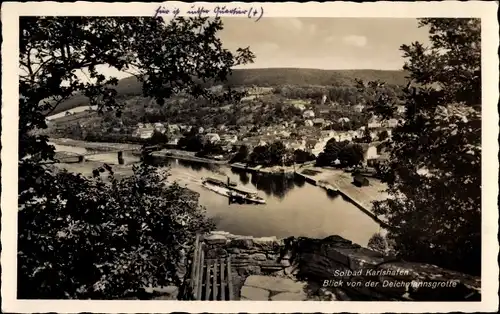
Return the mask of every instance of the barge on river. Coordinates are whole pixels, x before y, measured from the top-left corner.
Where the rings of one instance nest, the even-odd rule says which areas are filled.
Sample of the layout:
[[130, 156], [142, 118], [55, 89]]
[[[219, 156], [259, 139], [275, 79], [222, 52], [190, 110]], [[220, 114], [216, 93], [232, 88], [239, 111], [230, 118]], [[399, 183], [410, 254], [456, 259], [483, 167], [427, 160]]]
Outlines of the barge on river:
[[229, 198], [231, 202], [241, 203], [260, 204], [264, 204], [267, 202], [255, 192], [246, 191], [240, 188], [233, 182], [228, 179], [228, 183], [217, 179], [211, 178], [205, 178], [202, 183], [204, 187], [216, 193]]

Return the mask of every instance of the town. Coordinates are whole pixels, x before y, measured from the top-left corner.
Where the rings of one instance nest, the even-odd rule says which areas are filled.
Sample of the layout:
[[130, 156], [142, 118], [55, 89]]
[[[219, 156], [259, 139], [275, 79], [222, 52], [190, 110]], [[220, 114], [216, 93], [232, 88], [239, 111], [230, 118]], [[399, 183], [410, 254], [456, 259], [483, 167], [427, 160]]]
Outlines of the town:
[[[321, 94], [315, 99], [288, 99], [277, 93], [276, 89], [252, 87], [239, 105], [228, 105], [225, 109], [238, 118], [238, 111], [248, 110], [259, 104], [272, 114], [271, 121], [261, 122], [257, 118], [246, 124], [232, 122], [207, 124], [205, 117], [201, 117], [197, 124], [181, 123], [178, 116], [174, 116], [174, 121], [138, 122], [131, 125], [131, 119], [124, 112], [124, 118], [118, 118], [108, 115], [104, 117], [102, 123], [97, 124], [94, 117], [96, 113], [90, 107], [83, 112], [66, 111], [63, 115], [50, 119], [49, 128], [51, 137], [62, 137], [90, 141], [151, 144], [159, 145], [167, 153], [171, 150], [181, 151], [185, 156], [194, 156], [212, 160], [243, 163], [253, 166], [272, 167], [274, 172], [286, 172], [292, 164], [301, 164], [317, 160], [319, 165], [345, 167], [363, 166], [371, 169], [388, 159], [388, 141], [391, 137], [392, 131], [398, 124], [398, 118], [383, 120], [372, 113], [363, 104], [340, 104], [336, 101], [330, 100], [326, 94]], [[339, 154], [335, 159], [329, 155], [330, 160], [323, 158], [327, 143], [343, 143], [343, 149], [356, 153]], [[262, 156], [271, 146], [280, 148], [279, 155], [267, 159]], [[150, 112], [150, 120], [160, 120], [161, 113], [154, 113], [154, 105]], [[405, 108], [400, 105], [397, 109], [401, 119]], [[177, 100], [175, 104], [183, 103], [187, 107], [190, 100]], [[259, 107], [249, 114], [255, 114]], [[142, 99], [132, 99], [137, 102]]]

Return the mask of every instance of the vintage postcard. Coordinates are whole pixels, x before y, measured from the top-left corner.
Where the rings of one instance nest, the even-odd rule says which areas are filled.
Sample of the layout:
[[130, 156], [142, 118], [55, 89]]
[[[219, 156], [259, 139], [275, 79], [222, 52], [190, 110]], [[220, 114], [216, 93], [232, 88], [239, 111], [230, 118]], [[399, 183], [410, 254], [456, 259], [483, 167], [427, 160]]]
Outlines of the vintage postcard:
[[2, 311], [18, 313], [51, 312], [137, 313], [204, 312], [220, 313], [355, 312], [452, 312], [495, 311], [498, 307], [498, 141], [498, 2], [444, 2], [304, 3], [103, 3], [7, 2], [2, 4], [2, 291]]

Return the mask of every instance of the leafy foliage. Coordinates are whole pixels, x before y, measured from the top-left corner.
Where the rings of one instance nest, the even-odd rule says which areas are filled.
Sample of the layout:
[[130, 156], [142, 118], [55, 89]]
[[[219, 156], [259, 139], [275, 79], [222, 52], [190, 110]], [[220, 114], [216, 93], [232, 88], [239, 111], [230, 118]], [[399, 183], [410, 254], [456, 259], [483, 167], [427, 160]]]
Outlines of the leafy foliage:
[[154, 130], [152, 136], [148, 139], [147, 144], [154, 145], [160, 145], [168, 143], [169, 139], [168, 135], [163, 133], [156, 130]]
[[285, 146], [282, 141], [277, 141], [270, 144], [261, 145], [255, 147], [249, 157], [249, 164], [260, 165], [265, 166], [288, 165], [292, 164], [292, 154]]
[[177, 143], [178, 148], [193, 152], [198, 152], [202, 150], [204, 148], [205, 142], [201, 135], [197, 134], [190, 134], [186, 136], [179, 139], [178, 144]]
[[316, 162], [317, 166], [338, 166], [345, 167], [356, 166], [362, 163], [364, 159], [364, 151], [362, 147], [358, 144], [354, 144], [347, 141], [338, 142], [333, 138], [327, 142], [323, 151], [318, 156]]
[[130, 71], [143, 86], [143, 92], [161, 104], [164, 98], [177, 93], [185, 93], [217, 102], [239, 100], [243, 94], [230, 90], [215, 95], [201, 83], [205, 80], [223, 81], [231, 72], [231, 67], [252, 61], [254, 55], [247, 49], [239, 49], [235, 55], [223, 48], [216, 34], [222, 27], [221, 21], [202, 18], [177, 19], [166, 25], [161, 18], [23, 17], [20, 21], [20, 74], [19, 168], [18, 261], [18, 298], [120, 298], [138, 291], [142, 285], [178, 282], [182, 276], [174, 275], [174, 268], [184, 258], [178, 253], [189, 244], [195, 232], [209, 229], [212, 225], [204, 216], [194, 194], [174, 184], [165, 188], [163, 177], [146, 166], [136, 169], [133, 177], [108, 182], [87, 179], [75, 174], [55, 171], [45, 165], [54, 161], [54, 149], [39, 131], [46, 128], [45, 116], [55, 111], [62, 102], [76, 94], [88, 96], [92, 105], [97, 105], [100, 111], [116, 110], [118, 117], [121, 111], [116, 98], [116, 78], [108, 78], [100, 73], [100, 66], [108, 66], [121, 71]]
[[299, 164], [307, 162], [316, 160], [316, 156], [310, 152], [299, 149], [296, 149], [294, 152], [294, 162]]
[[237, 152], [233, 157], [231, 160], [231, 163], [243, 162], [247, 161], [248, 158], [250, 153], [249, 150], [248, 146], [244, 145], [241, 145]]
[[481, 87], [480, 21], [476, 19], [422, 19], [419, 24], [430, 26], [431, 47], [425, 47], [418, 42], [400, 47], [407, 59], [404, 69], [409, 71], [414, 86], [408, 86], [401, 100], [406, 108], [404, 120], [393, 132], [390, 162], [383, 168], [392, 198], [382, 202], [375, 202], [374, 210], [377, 215], [384, 215], [393, 227], [388, 238], [395, 240], [397, 253], [411, 260], [426, 262], [461, 271], [476, 274], [480, 274], [481, 256], [481, 121], [480, 113]]
[[19, 296], [25, 298], [119, 298], [140, 290], [145, 286], [180, 284], [176, 277], [177, 268], [183, 257], [180, 252], [188, 250], [196, 233], [206, 231], [214, 227], [205, 217], [203, 209], [198, 205], [197, 196], [174, 183], [166, 188], [164, 175], [143, 167], [135, 169], [135, 175], [119, 180], [113, 179], [109, 185], [100, 179], [92, 180], [64, 171], [53, 176], [54, 182], [45, 190], [47, 201], [41, 203], [25, 203], [19, 214]]
[[387, 244], [384, 237], [379, 233], [375, 233], [370, 239], [367, 246], [371, 249], [378, 252], [385, 254], [387, 252], [388, 248]]

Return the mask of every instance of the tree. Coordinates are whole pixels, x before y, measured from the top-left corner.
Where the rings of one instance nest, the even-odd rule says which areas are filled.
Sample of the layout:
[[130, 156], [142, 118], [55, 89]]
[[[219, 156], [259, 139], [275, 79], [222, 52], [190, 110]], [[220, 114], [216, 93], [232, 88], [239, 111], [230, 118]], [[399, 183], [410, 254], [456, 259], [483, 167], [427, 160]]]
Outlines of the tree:
[[204, 144], [205, 144], [203, 139], [201, 135], [197, 134], [195, 135], [189, 135], [180, 139], [178, 142], [177, 146], [182, 149], [193, 152], [198, 152], [204, 149]]
[[287, 153], [288, 153], [286, 148], [282, 141], [276, 141], [269, 145], [268, 150], [269, 150], [270, 160], [270, 164], [273, 165], [280, 165], [284, 164], [288, 156]]
[[169, 138], [167, 135], [156, 130], [154, 130], [152, 135], [147, 141], [149, 145], [160, 145], [168, 143], [169, 139]]
[[255, 147], [249, 157], [249, 162], [254, 165], [260, 165], [267, 166], [271, 164], [271, 158], [268, 145], [260, 145]]
[[241, 145], [237, 153], [235, 155], [231, 160], [232, 163], [241, 162], [242, 162], [246, 161], [249, 156], [249, 150], [248, 146], [244, 145]]
[[316, 162], [317, 166], [331, 166], [335, 165], [335, 163], [339, 156], [339, 154], [343, 147], [347, 145], [347, 141], [341, 142], [337, 142], [334, 138], [330, 138], [332, 139], [328, 140], [323, 151], [319, 154]]
[[416, 261], [426, 262], [473, 274], [480, 274], [481, 252], [481, 87], [480, 20], [476, 19], [420, 19], [420, 25], [430, 27], [430, 47], [425, 47], [419, 42], [401, 46], [406, 61], [404, 69], [409, 72], [411, 82], [400, 100], [406, 108], [403, 121], [393, 132], [391, 154], [385, 175], [391, 199], [373, 204], [376, 215], [384, 215], [392, 228], [388, 236], [395, 241], [395, 249], [400, 256]]
[[316, 159], [315, 155], [311, 153], [300, 149], [296, 149], [294, 152], [294, 162], [299, 163], [303, 163], [315, 160]]
[[368, 244], [368, 248], [386, 255], [388, 248], [388, 246], [384, 237], [379, 233], [375, 233], [369, 240]]
[[[54, 149], [38, 130], [47, 128], [45, 117], [52, 112], [65, 100], [76, 94], [87, 96], [91, 105], [97, 105], [100, 112], [114, 110], [118, 116], [121, 111], [116, 99], [116, 78], [106, 78], [99, 70], [100, 64], [131, 73], [142, 83], [145, 96], [152, 97], [160, 104], [171, 95], [182, 92], [216, 102], [229, 99], [238, 100], [243, 94], [231, 90], [215, 95], [201, 85], [203, 81], [224, 81], [234, 66], [252, 61], [254, 55], [247, 49], [239, 49], [235, 55], [224, 48], [216, 34], [223, 27], [220, 19], [210, 20], [203, 18], [175, 19], [168, 24], [160, 18], [24, 17], [20, 20], [19, 153], [18, 275], [18, 298], [52, 299], [71, 298], [119, 298], [139, 292], [143, 285], [177, 283], [182, 281], [181, 269], [185, 258], [181, 252], [191, 244], [195, 232], [208, 230], [213, 226], [203, 214], [203, 209], [198, 204], [196, 195], [174, 184], [166, 187], [158, 172], [144, 165], [135, 170], [134, 176], [106, 183], [98, 178], [93, 180], [72, 173], [58, 172], [46, 165], [54, 160]], [[76, 75], [82, 71], [88, 79]]]
[[337, 158], [338, 158], [342, 166], [348, 167], [357, 166], [363, 162], [364, 158], [364, 151], [362, 147], [358, 144], [348, 144], [346, 145], [345, 145], [339, 150]]
[[219, 155], [224, 154], [224, 151], [222, 145], [219, 143], [207, 141], [207, 142], [203, 147], [202, 151], [199, 152], [198, 156], [203, 157], [203, 156], [212, 155]]
[[389, 138], [389, 132], [388, 134], [387, 130], [384, 130], [378, 134], [378, 139], [381, 141], [383, 141]]
[[365, 130], [363, 132], [363, 137], [361, 138], [362, 142], [367, 143], [371, 143], [372, 141], [371, 132], [370, 134], [370, 129], [367, 127], [365, 127]]

